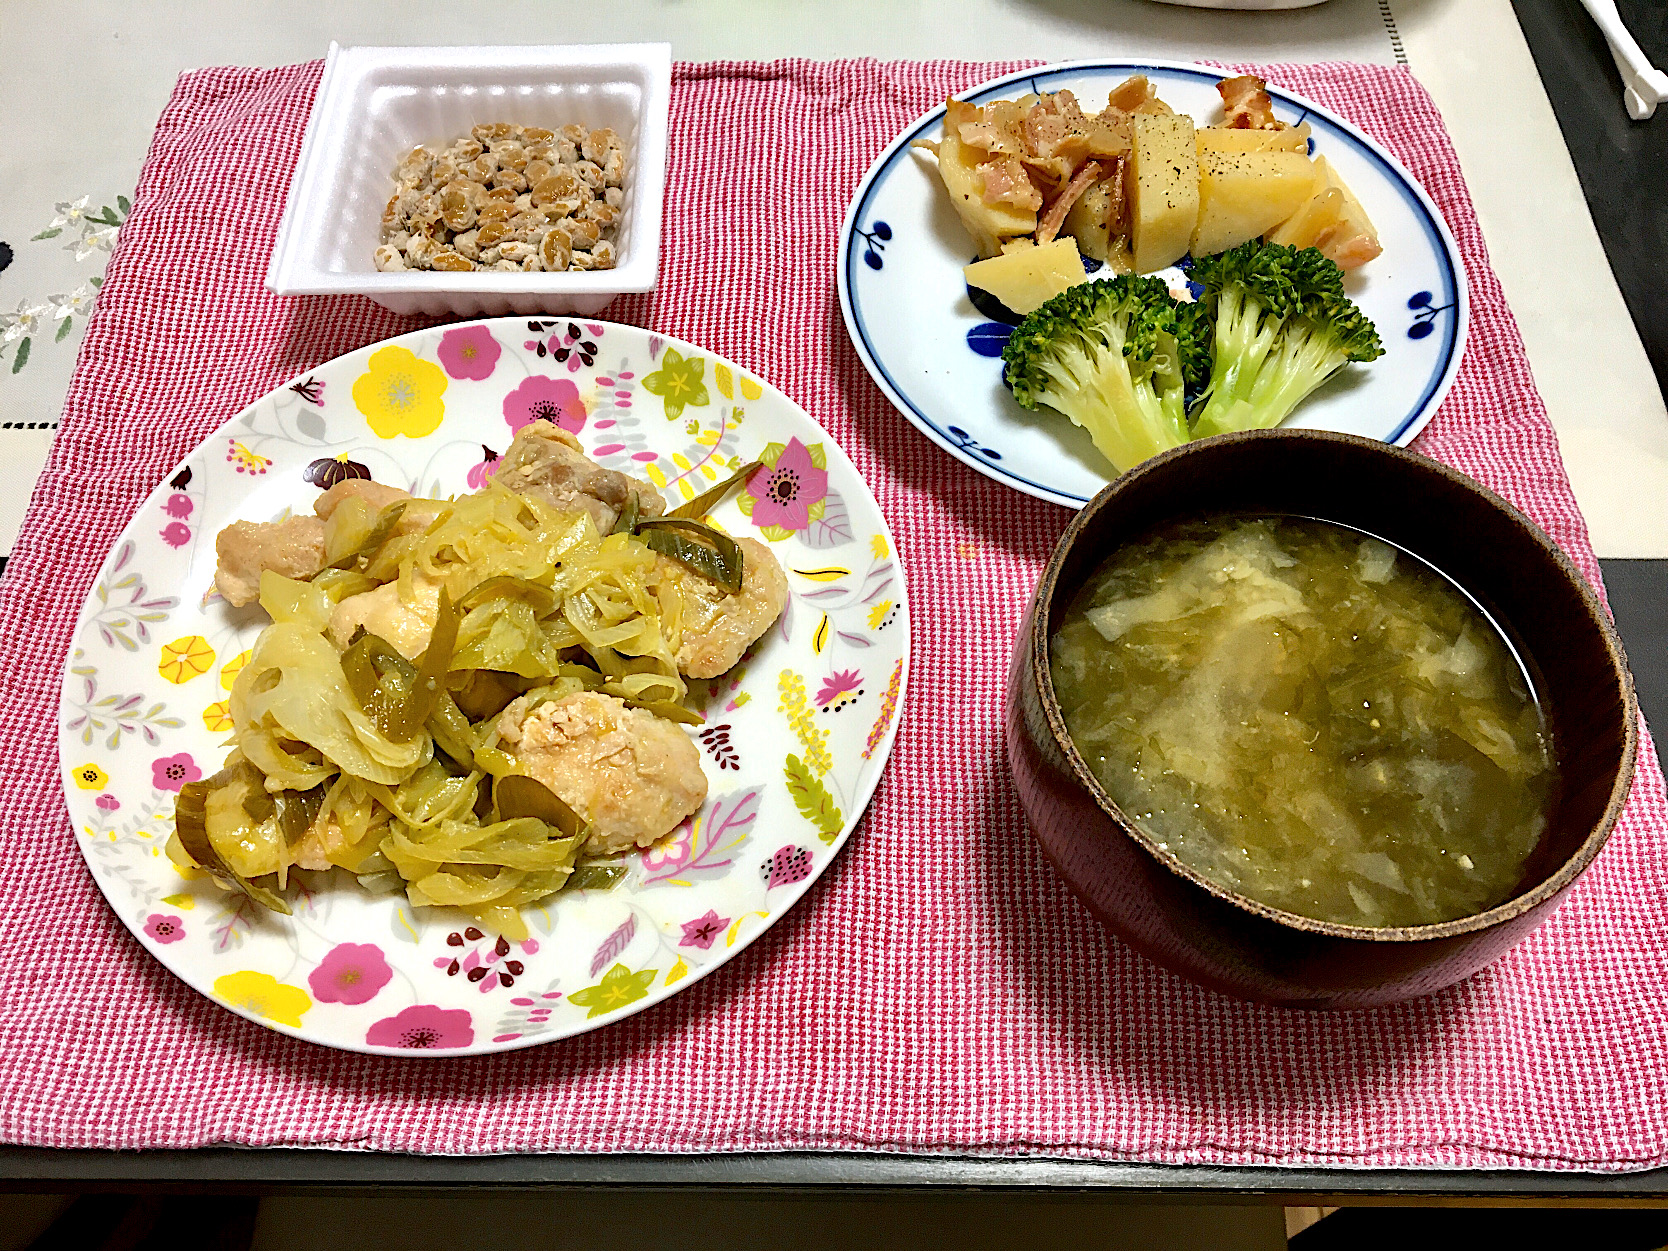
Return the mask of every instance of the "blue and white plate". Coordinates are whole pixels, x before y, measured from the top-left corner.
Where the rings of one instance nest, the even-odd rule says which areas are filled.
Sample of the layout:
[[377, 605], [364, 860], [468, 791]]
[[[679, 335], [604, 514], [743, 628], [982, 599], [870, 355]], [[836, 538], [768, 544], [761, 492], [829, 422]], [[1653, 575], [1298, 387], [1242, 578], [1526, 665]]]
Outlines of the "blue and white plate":
[[[912, 141], [939, 137], [945, 110], [940, 106], [911, 125], [883, 152], [858, 188], [843, 229], [838, 283], [845, 323], [861, 358], [880, 389], [928, 438], [975, 469], [1026, 493], [1075, 508], [1086, 502], [1114, 476], [1085, 433], [1057, 414], [1028, 412], [1013, 401], [1002, 383], [1000, 353], [1011, 327], [976, 308], [960, 271], [976, 254], [944, 191], [932, 155], [910, 149]], [[1468, 321], [1466, 285], [1458, 250], [1439, 212], [1421, 186], [1390, 154], [1346, 121], [1290, 92], [1270, 88], [1278, 118], [1312, 126], [1311, 151], [1325, 156], [1359, 199], [1378, 230], [1384, 253], [1348, 277], [1346, 290], [1377, 326], [1387, 352], [1371, 365], [1347, 368], [1303, 404], [1289, 425], [1349, 432], [1405, 446], [1425, 426], [1449, 388], [1462, 356]], [[1110, 89], [1132, 74], [1147, 74], [1165, 102], [1204, 125], [1220, 120], [1219, 71], [1173, 62], [1083, 61], [1008, 75], [973, 89], [961, 97], [975, 103], [1070, 88], [1089, 113], [1101, 108]], [[1160, 274], [1178, 287], [1185, 277], [1174, 269]]]

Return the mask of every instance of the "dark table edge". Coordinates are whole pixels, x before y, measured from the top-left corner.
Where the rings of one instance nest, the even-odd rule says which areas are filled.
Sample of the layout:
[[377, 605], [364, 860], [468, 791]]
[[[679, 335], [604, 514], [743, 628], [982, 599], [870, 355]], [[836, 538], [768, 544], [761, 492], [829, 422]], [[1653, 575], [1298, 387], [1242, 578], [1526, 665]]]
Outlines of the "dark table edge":
[[1668, 1205], [1668, 1170], [1616, 1175], [1535, 1171], [1286, 1168], [1259, 1166], [1175, 1166], [1072, 1160], [807, 1152], [682, 1155], [596, 1154], [433, 1156], [309, 1149], [219, 1147], [169, 1151], [119, 1151], [0, 1147], [0, 1191], [106, 1191], [349, 1194], [394, 1188], [459, 1191], [653, 1187], [658, 1190], [688, 1188], [739, 1196], [827, 1196], [836, 1187], [848, 1197], [1014, 1190], [1066, 1198], [1134, 1198], [1162, 1202], [1305, 1203], [1324, 1202], [1465, 1202]]

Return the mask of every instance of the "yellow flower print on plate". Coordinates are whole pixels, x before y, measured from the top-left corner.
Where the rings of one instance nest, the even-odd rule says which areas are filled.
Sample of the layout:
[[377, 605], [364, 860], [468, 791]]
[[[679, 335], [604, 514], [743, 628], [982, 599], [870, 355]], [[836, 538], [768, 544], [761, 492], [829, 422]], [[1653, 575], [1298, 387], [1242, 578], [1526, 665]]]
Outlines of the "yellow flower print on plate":
[[438, 364], [420, 359], [404, 347], [388, 346], [371, 354], [367, 371], [354, 381], [352, 392], [355, 405], [366, 418], [373, 432], [380, 438], [391, 439], [401, 435], [416, 438], [427, 436], [437, 429], [444, 415], [443, 395], [448, 385], [447, 376]]
[[279, 982], [268, 974], [247, 970], [219, 977], [214, 983], [214, 994], [232, 1006], [285, 1025], [299, 1028], [301, 1016], [313, 1006], [309, 996], [297, 987]]
[[89, 762], [74, 768], [71, 772], [77, 788], [84, 790], [102, 790], [108, 785], [109, 779], [104, 771], [94, 763]]
[[158, 667], [161, 676], [172, 683], [183, 684], [205, 673], [212, 667], [215, 657], [215, 652], [202, 635], [192, 635], [177, 639], [163, 646]]
[[245, 667], [252, 655], [252, 649], [246, 649], [228, 661], [222, 666], [219, 677], [219, 682], [223, 689], [230, 691], [232, 687], [238, 672]]

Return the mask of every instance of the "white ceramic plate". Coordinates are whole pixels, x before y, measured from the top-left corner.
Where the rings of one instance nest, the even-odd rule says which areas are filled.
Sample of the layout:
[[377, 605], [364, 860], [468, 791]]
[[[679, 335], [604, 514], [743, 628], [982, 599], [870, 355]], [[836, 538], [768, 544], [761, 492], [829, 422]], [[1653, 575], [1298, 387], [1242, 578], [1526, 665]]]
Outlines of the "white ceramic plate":
[[[505, 319], [424, 330], [345, 355], [259, 400], [210, 436], [150, 497], [118, 540], [81, 614], [63, 688], [60, 740], [67, 804], [84, 858], [110, 905], [146, 948], [184, 981], [249, 1019], [291, 1035], [351, 1051], [481, 1053], [576, 1035], [654, 1004], [728, 961], [795, 903], [836, 854], [866, 806], [890, 751], [907, 675], [910, 630], [903, 575], [885, 519], [848, 459], [807, 414], [770, 386], [701, 349], [628, 326], [582, 321]], [[517, 944], [480, 929], [461, 911], [409, 908], [402, 895], [371, 897], [345, 874], [299, 874], [287, 919], [182, 875], [162, 852], [179, 786], [218, 769], [226, 753], [228, 688], [266, 617], [255, 607], [235, 611], [212, 593], [216, 533], [233, 519], [265, 520], [310, 507], [321, 483], [360, 465], [378, 481], [437, 496], [478, 489], [519, 425], [542, 415], [570, 428], [599, 462], [649, 478], [676, 504], [755, 456], [768, 464], [715, 513], [728, 530], [767, 538], [791, 581], [786, 614], [730, 675], [706, 684], [707, 725], [694, 731], [711, 788], [704, 810], [655, 847], [629, 858], [630, 876], [610, 891], [577, 893], [525, 911], [533, 938]]]
[[[1029, 413], [1014, 402], [1002, 383], [1000, 353], [1011, 327], [976, 309], [960, 270], [976, 255], [943, 190], [932, 157], [908, 145], [941, 134], [942, 106], [913, 123], [883, 152], [860, 185], [846, 218], [839, 255], [838, 285], [847, 329], [866, 367], [882, 391], [927, 437], [978, 471], [1032, 495], [1075, 508], [1086, 502], [1114, 476], [1085, 433], [1053, 412]], [[1433, 415], [1457, 372], [1468, 328], [1466, 284], [1456, 245], [1426, 192], [1391, 155], [1343, 119], [1289, 92], [1270, 87], [1278, 118], [1312, 126], [1312, 150], [1326, 157], [1361, 201], [1380, 234], [1385, 253], [1346, 279], [1346, 290], [1378, 328], [1386, 353], [1371, 365], [1347, 368], [1303, 404], [1288, 425], [1342, 431], [1406, 445]], [[1220, 118], [1219, 71], [1182, 63], [1085, 60], [1009, 75], [973, 89], [961, 97], [975, 103], [1070, 88], [1089, 112], [1099, 110], [1112, 87], [1137, 72], [1154, 80], [1160, 99], [1204, 125]], [[1186, 275], [1172, 269], [1159, 275], [1179, 286]]]

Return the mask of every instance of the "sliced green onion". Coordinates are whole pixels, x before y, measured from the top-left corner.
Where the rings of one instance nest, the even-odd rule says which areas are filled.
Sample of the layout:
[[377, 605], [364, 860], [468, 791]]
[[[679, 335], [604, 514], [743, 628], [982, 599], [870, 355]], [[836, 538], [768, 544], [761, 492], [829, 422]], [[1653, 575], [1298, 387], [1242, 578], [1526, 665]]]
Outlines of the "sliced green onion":
[[238, 891], [261, 907], [289, 916], [291, 911], [286, 901], [274, 891], [254, 884], [231, 869], [214, 847], [207, 828], [207, 800], [213, 791], [236, 780], [239, 769], [224, 770], [208, 779], [183, 785], [175, 804], [176, 832], [181, 847], [192, 860], [222, 884], [224, 888]]
[[624, 703], [631, 707], [645, 710], [657, 716], [677, 723], [693, 725], [705, 724], [705, 718], [680, 703], [670, 700], [642, 700], [629, 697], [622, 697]]
[[410, 501], [399, 500], [383, 508], [377, 515], [375, 522], [366, 536], [354, 549], [329, 562], [327, 569], [354, 569], [362, 557], [369, 563], [390, 537], [401, 519]]
[[699, 520], [720, 503], [730, 491], [740, 485], [763, 465], [762, 461], [754, 460], [736, 471], [729, 477], [666, 514], [667, 518], [680, 519], [686, 518]]
[[307, 791], [285, 791], [275, 797], [278, 825], [287, 845], [292, 846], [306, 836], [314, 824], [323, 805], [326, 793], [326, 786], [322, 784]]
[[462, 611], [467, 612], [493, 599], [521, 599], [530, 605], [537, 616], [546, 616], [555, 609], [555, 595], [550, 588], [524, 578], [501, 575], [486, 579], [474, 587], [459, 599], [458, 606]]
[[444, 683], [454, 651], [461, 614], [452, 605], [447, 591], [443, 586], [440, 591], [435, 622], [430, 635], [430, 641], [420, 660], [406, 696], [390, 713], [386, 734], [390, 742], [407, 743], [427, 721], [444, 693]]
[[495, 778], [493, 794], [500, 822], [525, 817], [536, 818], [557, 829], [566, 837], [577, 837], [588, 834], [587, 823], [551, 789], [537, 779], [522, 773], [513, 773]]
[[744, 569], [742, 552], [735, 540], [712, 527], [698, 521], [680, 517], [651, 518], [639, 523], [637, 537], [651, 549], [684, 565], [733, 594], [740, 591]]
[[611, 888], [627, 876], [628, 870], [624, 865], [616, 862], [593, 862], [577, 865], [562, 886], [562, 891], [605, 890]]
[[610, 533], [631, 535], [636, 530], [640, 516], [640, 509], [638, 496], [635, 491], [630, 491], [627, 501]]

